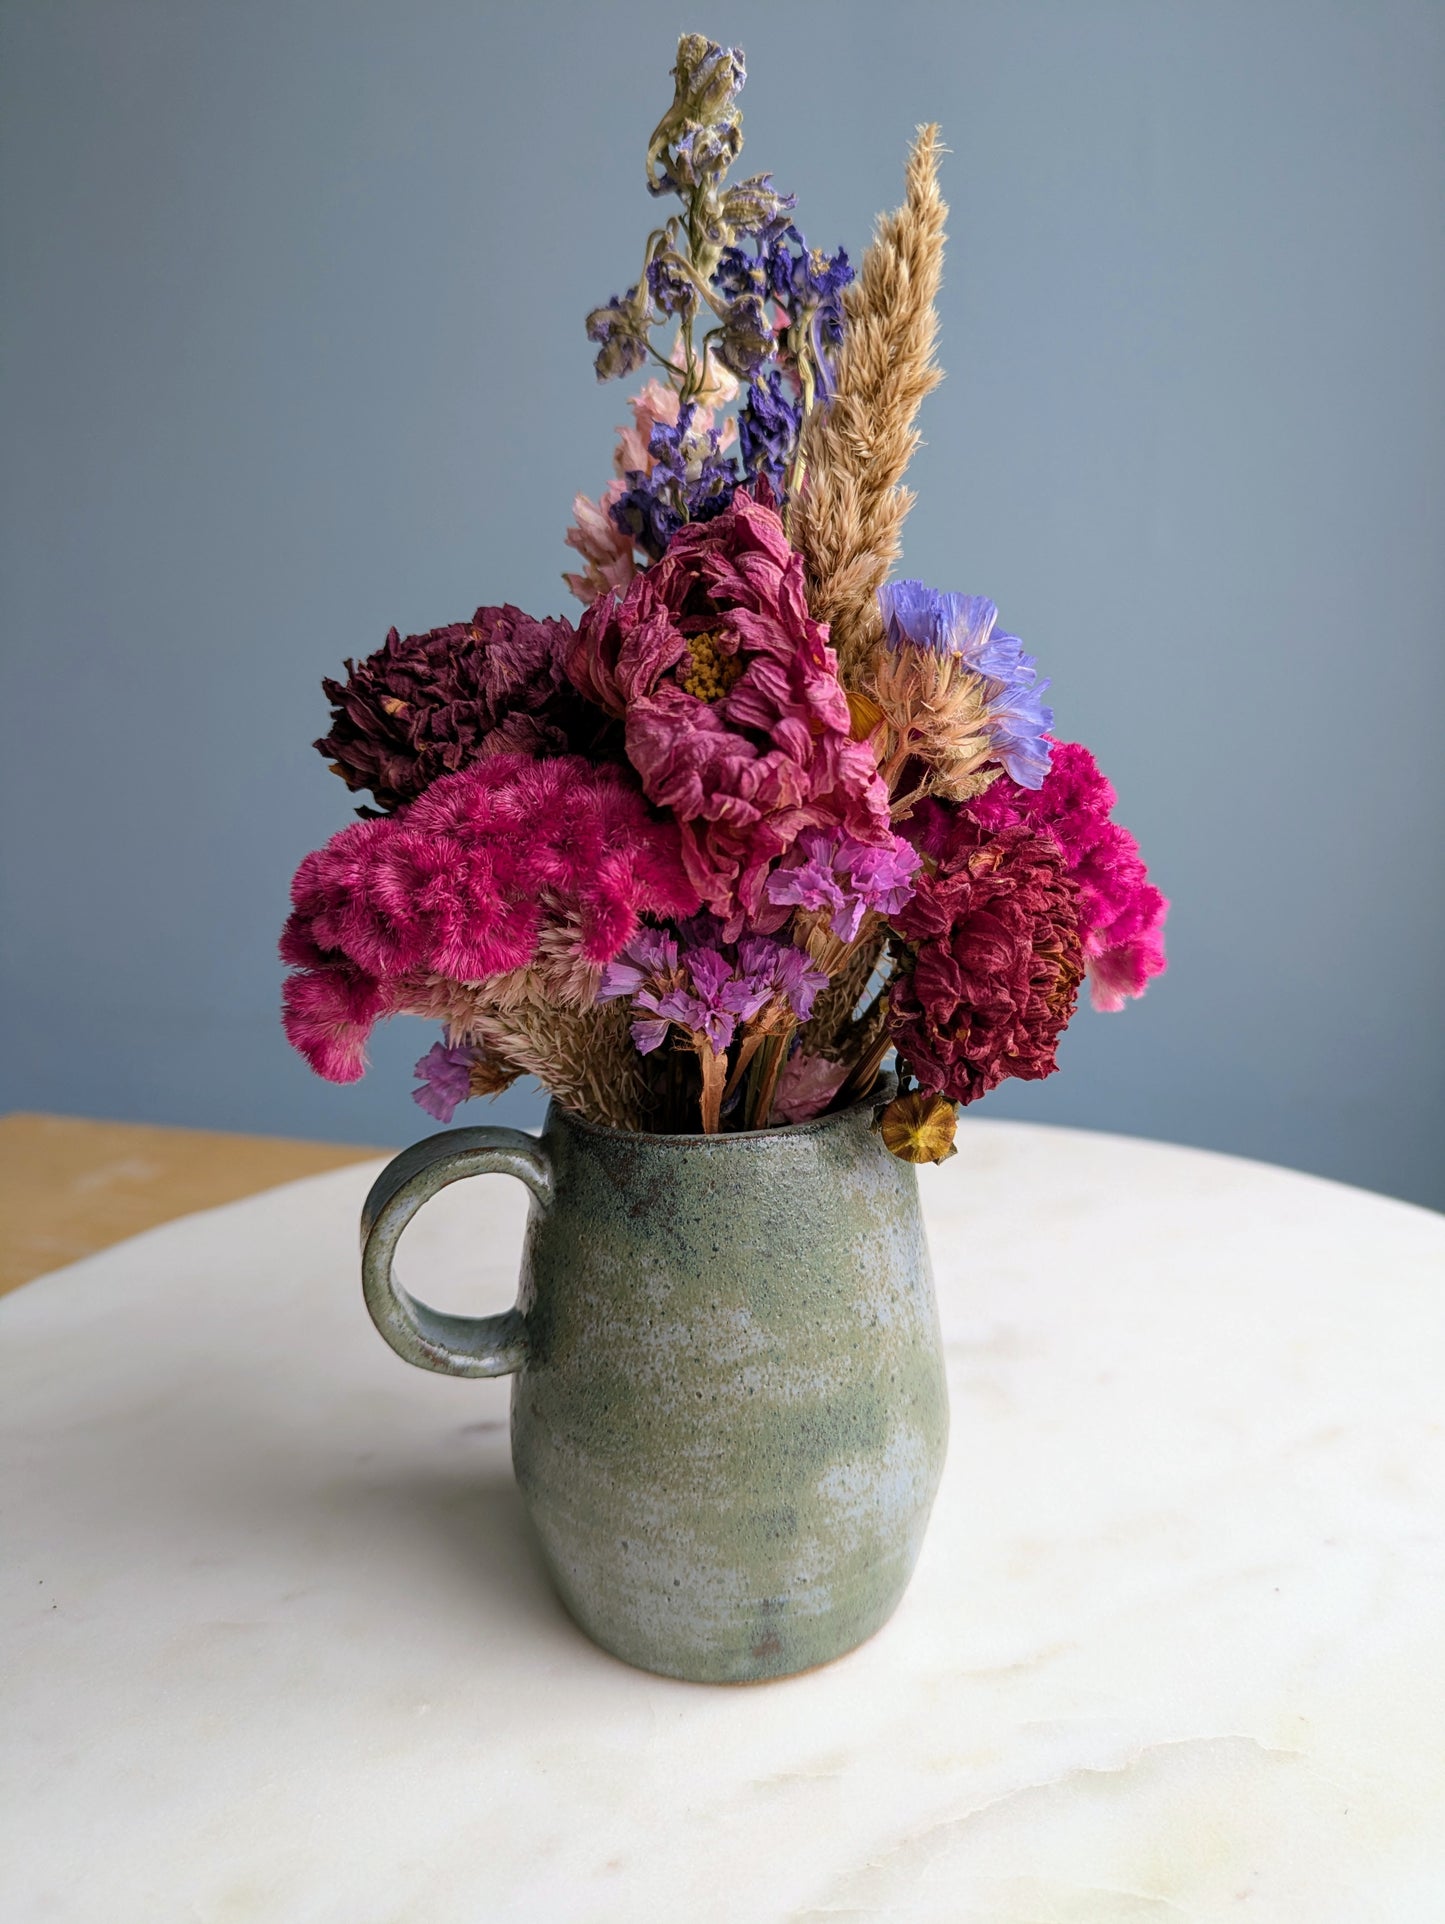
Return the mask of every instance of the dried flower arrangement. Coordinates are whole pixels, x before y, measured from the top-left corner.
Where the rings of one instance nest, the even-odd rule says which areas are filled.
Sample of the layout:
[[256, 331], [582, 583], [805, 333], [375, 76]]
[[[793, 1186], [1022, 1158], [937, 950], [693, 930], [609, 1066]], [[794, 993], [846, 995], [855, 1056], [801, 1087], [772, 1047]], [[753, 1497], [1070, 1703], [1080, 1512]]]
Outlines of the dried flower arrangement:
[[485, 606], [469, 621], [401, 638], [325, 684], [333, 725], [317, 748], [371, 807], [299, 867], [283, 941], [286, 1033], [323, 1077], [356, 1080], [373, 1024], [397, 1012], [438, 1018], [446, 1035], [417, 1066], [416, 1100], [437, 1120], [529, 1073], [582, 1118], [632, 1131], [750, 1130], [812, 1118], [864, 1095], [895, 1050], [901, 1090], [880, 1123], [889, 1149], [912, 1161], [950, 1154], [957, 1110], [1009, 1078], [1047, 1076], [1085, 975], [1096, 1007], [1114, 1011], [1164, 968], [1165, 899], [1149, 882], [1133, 836], [1110, 819], [1115, 795], [1086, 748], [1054, 739], [1034, 664], [988, 601], [894, 579], [919, 404], [940, 378], [933, 356], [944, 234], [937, 129], [922, 128], [908, 160], [904, 205], [881, 220], [856, 278], [845, 253], [810, 250], [768, 174], [727, 182], [741, 145], [742, 53], [688, 34], [678, 43], [674, 99], [647, 146], [647, 190], [681, 205], [649, 234], [638, 281], [587, 317], [601, 380], [652, 371], [635, 396], [600, 500], [578, 495], [567, 540], [585, 565], [563, 578], [585, 609], [578, 624]]

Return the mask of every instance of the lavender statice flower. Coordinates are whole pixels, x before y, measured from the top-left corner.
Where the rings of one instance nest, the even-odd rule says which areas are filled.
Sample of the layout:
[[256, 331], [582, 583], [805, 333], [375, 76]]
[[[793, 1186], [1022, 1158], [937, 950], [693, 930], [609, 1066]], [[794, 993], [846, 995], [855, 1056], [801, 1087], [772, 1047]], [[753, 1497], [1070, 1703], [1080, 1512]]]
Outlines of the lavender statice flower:
[[631, 1030], [640, 1053], [649, 1054], [661, 1045], [674, 1024], [693, 1040], [704, 1039], [714, 1053], [722, 1055], [733, 1043], [740, 1026], [785, 1003], [797, 1020], [806, 1021], [827, 978], [800, 948], [768, 936], [743, 937], [736, 945], [722, 942], [720, 922], [704, 914], [683, 925], [678, 936], [653, 928], [643, 928], [603, 972], [597, 999], [629, 998], [640, 1013]]
[[934, 591], [915, 579], [885, 584], [878, 595], [888, 646], [896, 654], [910, 649], [978, 676], [982, 725], [990, 740], [993, 755], [1021, 787], [1039, 788], [1049, 771], [1048, 731], [1054, 714], [1040, 699], [1050, 683], [1036, 680], [1036, 660], [1025, 652], [1019, 638], [996, 628], [997, 606], [986, 598]]
[[831, 933], [845, 943], [856, 939], [867, 911], [895, 915], [912, 896], [921, 858], [909, 843], [897, 837], [892, 847], [877, 847], [862, 843], [846, 832], [810, 830], [801, 834], [783, 865], [771, 871], [765, 890], [771, 903], [829, 913]]
[[421, 1085], [412, 1091], [413, 1100], [435, 1119], [444, 1125], [450, 1123], [457, 1107], [473, 1094], [472, 1073], [480, 1052], [468, 1046], [448, 1046], [438, 1042], [416, 1063], [413, 1073]]

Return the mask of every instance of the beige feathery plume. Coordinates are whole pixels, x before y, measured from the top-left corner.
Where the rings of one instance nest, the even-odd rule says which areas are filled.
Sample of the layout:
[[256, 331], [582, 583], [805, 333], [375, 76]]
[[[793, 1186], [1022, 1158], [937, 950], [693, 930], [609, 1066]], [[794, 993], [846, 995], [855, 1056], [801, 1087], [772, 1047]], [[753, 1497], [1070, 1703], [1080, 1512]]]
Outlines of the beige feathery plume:
[[790, 509], [789, 536], [807, 560], [810, 608], [816, 619], [828, 622], [845, 684], [852, 686], [883, 632], [875, 597], [900, 552], [902, 523], [914, 497], [900, 482], [920, 437], [915, 424], [919, 404], [943, 376], [933, 360], [947, 209], [936, 180], [942, 147], [936, 125], [921, 127], [908, 159], [904, 204], [880, 220], [856, 281], [844, 294], [847, 325], [836, 366], [833, 398], [810, 415], [803, 437], [804, 489]]
[[416, 983], [406, 997], [405, 1012], [444, 1022], [449, 1044], [471, 1046], [486, 1052], [474, 1078], [473, 1094], [493, 1094], [521, 1074], [533, 1074], [558, 1101], [588, 1121], [632, 1129], [643, 1128], [652, 1100], [642, 1061], [631, 1039], [629, 1010], [625, 1002], [594, 1003], [595, 983], [575, 956], [558, 955], [484, 983], [468, 984], [441, 978]]
[[580, 1010], [564, 1008], [547, 1001], [518, 1001], [506, 1009], [482, 1007], [477, 1010], [468, 1039], [519, 1071], [533, 1074], [562, 1105], [589, 1122], [634, 1130], [643, 1127], [651, 1100], [639, 1056], [631, 1038], [628, 1005], [616, 1000]]

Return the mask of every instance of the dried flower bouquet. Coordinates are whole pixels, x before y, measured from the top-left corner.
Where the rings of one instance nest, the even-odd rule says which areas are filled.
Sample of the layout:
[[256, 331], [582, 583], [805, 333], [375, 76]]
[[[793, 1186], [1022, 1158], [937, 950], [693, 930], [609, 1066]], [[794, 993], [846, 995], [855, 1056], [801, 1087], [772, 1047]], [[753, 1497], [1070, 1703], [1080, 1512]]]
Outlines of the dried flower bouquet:
[[940, 377], [933, 355], [944, 233], [937, 129], [923, 128], [909, 157], [904, 205], [881, 220], [856, 278], [845, 253], [810, 250], [769, 175], [728, 182], [741, 143], [742, 54], [689, 34], [678, 43], [674, 99], [647, 146], [647, 190], [678, 205], [648, 237], [637, 282], [587, 317], [601, 380], [646, 372], [600, 499], [578, 495], [567, 540], [584, 565], [563, 578], [585, 609], [576, 626], [502, 606], [384, 647], [324, 687], [334, 712], [320, 751], [370, 807], [299, 867], [284, 937], [286, 1033], [317, 1071], [336, 1082], [360, 1077], [371, 1027], [396, 1012], [437, 1018], [446, 1035], [417, 1066], [416, 1100], [437, 1120], [529, 1073], [581, 1117], [629, 1130], [755, 1130], [820, 1115], [866, 1092], [894, 1050], [902, 1089], [881, 1123], [889, 1148], [913, 1161], [950, 1154], [957, 1110], [1008, 1078], [1047, 1076], [1085, 975], [1097, 1008], [1118, 1009], [1164, 967], [1165, 898], [1149, 882], [1133, 836], [1110, 818], [1115, 795], [1086, 748], [1055, 740], [1033, 661], [987, 601], [894, 578], [919, 404]]

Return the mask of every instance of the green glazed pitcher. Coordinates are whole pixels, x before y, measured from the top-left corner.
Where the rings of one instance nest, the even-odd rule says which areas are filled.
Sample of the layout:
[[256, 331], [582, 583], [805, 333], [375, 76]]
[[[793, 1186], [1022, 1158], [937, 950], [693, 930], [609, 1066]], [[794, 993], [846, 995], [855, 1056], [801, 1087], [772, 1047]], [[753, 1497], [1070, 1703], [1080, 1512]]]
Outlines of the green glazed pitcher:
[[[852, 1650], [890, 1617], [911, 1576], [943, 1464], [948, 1424], [941, 1344], [914, 1168], [888, 1154], [872, 1123], [888, 1089], [844, 1111], [794, 1126], [724, 1135], [648, 1135], [589, 1125], [553, 1103], [539, 1138], [501, 1126], [445, 1130], [396, 1156], [373, 1186], [362, 1213], [363, 1277], [367, 1306], [382, 1336], [409, 1363], [453, 1375], [512, 1375], [513, 1468], [557, 1591], [574, 1619], [601, 1647], [646, 1670], [700, 1682], [749, 1682], [803, 1671]], [[517, 1176], [532, 1192], [516, 1308], [476, 1319], [437, 1312], [407, 1295], [392, 1272], [401, 1231], [429, 1197], [458, 1178], [497, 1172]]]

